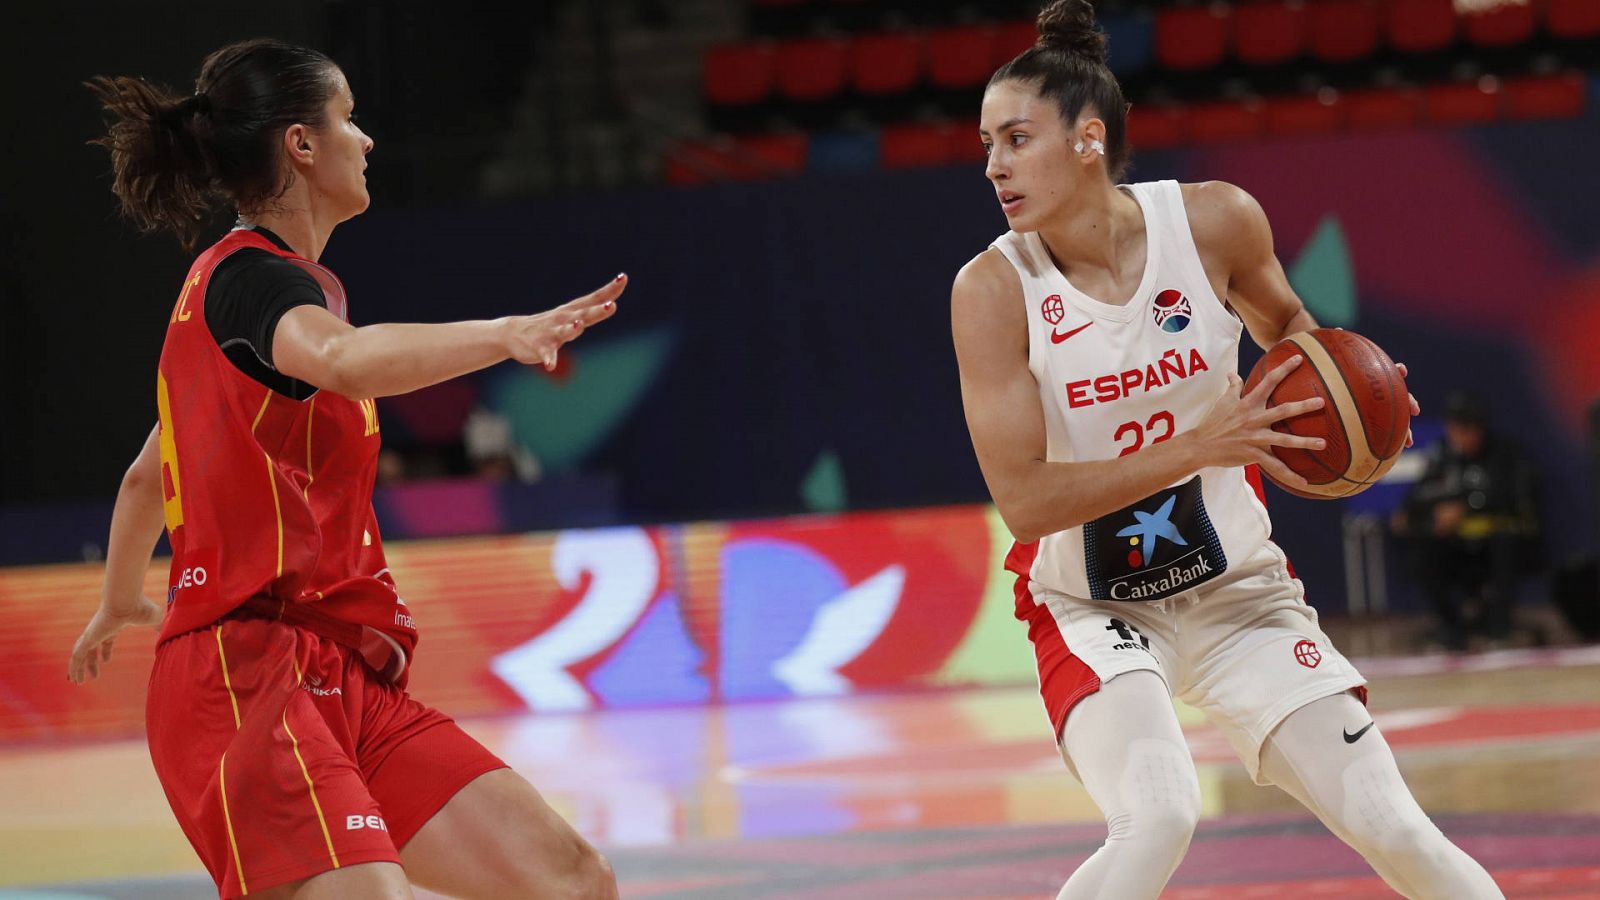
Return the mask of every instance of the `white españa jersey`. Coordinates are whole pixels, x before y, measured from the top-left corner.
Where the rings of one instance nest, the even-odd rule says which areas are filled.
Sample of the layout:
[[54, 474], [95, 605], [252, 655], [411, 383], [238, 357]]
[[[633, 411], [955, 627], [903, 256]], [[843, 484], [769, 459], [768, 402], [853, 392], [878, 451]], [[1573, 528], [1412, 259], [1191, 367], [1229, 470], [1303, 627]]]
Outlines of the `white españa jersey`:
[[[1205, 274], [1190, 231], [1179, 183], [1165, 181], [1125, 186], [1143, 209], [1147, 238], [1147, 265], [1138, 289], [1126, 305], [1111, 305], [1077, 291], [1055, 266], [1037, 233], [1008, 232], [993, 243], [1015, 267], [1022, 282], [1029, 333], [1029, 367], [1039, 386], [1047, 437], [1046, 461], [1093, 461], [1126, 455], [1195, 427], [1226, 388], [1228, 374], [1237, 371], [1242, 322], [1217, 298]], [[1115, 601], [1156, 600], [1198, 587], [1261, 547], [1270, 535], [1270, 520], [1245, 468], [1210, 468], [1100, 519], [1040, 538], [1024, 575], [1043, 586], [1073, 597]], [[1030, 553], [1013, 552], [1011, 563], [1026, 565]]]

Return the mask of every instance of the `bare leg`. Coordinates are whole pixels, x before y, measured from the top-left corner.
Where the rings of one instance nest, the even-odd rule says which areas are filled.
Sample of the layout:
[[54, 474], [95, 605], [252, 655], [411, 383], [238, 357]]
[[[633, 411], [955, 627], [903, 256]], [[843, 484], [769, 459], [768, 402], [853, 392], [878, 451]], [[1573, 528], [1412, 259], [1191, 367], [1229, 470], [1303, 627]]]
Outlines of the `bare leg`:
[[614, 875], [605, 859], [564, 821], [526, 780], [507, 768], [480, 775], [454, 796], [400, 851], [407, 873], [415, 884], [450, 896], [480, 900], [492, 898], [561, 897], [613, 900], [618, 896]]
[[413, 897], [404, 869], [391, 862], [373, 862], [353, 865], [325, 872], [311, 878], [249, 895], [264, 900], [340, 900], [344, 898], [359, 897], [372, 900], [409, 900]]

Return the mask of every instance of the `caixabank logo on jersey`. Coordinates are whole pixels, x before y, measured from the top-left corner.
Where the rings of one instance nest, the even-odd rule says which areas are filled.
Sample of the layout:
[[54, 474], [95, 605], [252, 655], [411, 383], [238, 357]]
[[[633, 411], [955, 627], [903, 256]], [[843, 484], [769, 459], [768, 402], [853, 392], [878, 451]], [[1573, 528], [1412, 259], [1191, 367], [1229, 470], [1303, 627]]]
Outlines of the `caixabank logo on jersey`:
[[1228, 567], [1217, 535], [1204, 507], [1199, 475], [1180, 485], [1157, 493], [1141, 501], [1084, 525], [1085, 557], [1090, 595], [1095, 600], [1126, 601], [1155, 601], [1195, 587], [1221, 574]]

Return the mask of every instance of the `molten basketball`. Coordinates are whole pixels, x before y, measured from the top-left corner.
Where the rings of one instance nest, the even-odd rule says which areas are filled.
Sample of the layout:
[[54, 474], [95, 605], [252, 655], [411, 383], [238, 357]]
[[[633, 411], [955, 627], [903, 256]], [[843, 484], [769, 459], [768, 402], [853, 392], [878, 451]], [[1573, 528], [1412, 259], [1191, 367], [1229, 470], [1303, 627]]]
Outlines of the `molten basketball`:
[[1270, 369], [1298, 354], [1306, 359], [1270, 395], [1268, 406], [1320, 396], [1326, 401], [1322, 409], [1275, 422], [1273, 430], [1296, 435], [1326, 439], [1322, 451], [1276, 446], [1271, 451], [1292, 470], [1310, 482], [1309, 490], [1276, 484], [1299, 497], [1326, 499], [1350, 496], [1365, 490], [1387, 473], [1401, 454], [1409, 426], [1410, 411], [1407, 387], [1395, 363], [1374, 342], [1347, 330], [1321, 328], [1295, 334], [1273, 346], [1251, 371], [1243, 389], [1248, 393]]

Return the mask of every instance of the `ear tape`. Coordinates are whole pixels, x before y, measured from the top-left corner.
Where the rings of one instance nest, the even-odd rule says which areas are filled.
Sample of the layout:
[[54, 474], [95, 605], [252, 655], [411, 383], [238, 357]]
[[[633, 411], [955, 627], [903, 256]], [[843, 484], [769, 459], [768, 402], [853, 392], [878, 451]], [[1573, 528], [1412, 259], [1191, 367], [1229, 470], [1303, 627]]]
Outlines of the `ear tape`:
[[[1089, 143], [1089, 148], [1094, 152], [1096, 152], [1103, 156], [1105, 155], [1105, 147], [1102, 141], [1095, 139], [1091, 139]], [[1081, 140], [1076, 143], [1074, 148], [1076, 152], [1083, 152], [1085, 145]]]

